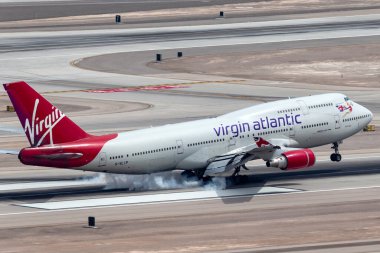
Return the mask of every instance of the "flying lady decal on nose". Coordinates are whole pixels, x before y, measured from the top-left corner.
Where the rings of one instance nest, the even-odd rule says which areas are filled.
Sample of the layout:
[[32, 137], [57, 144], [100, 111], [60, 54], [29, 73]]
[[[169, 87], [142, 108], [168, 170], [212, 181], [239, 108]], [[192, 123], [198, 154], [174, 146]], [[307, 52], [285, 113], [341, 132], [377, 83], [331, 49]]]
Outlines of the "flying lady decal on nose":
[[336, 108], [341, 112], [343, 112], [347, 111], [347, 113], [348, 113], [352, 112], [353, 108], [353, 103], [349, 101], [347, 101], [345, 102], [336, 104]]

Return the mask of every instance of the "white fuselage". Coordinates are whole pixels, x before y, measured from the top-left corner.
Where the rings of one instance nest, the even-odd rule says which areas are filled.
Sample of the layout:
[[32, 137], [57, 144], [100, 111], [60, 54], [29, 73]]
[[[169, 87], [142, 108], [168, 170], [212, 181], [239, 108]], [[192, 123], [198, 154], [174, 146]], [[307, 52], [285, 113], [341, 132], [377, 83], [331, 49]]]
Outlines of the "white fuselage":
[[240, 147], [251, 145], [254, 137], [262, 137], [274, 144], [285, 147], [304, 148], [314, 147], [340, 141], [358, 132], [372, 120], [372, 113], [364, 107], [348, 99], [345, 95], [334, 93], [321, 95], [296, 98], [261, 104], [213, 118], [168, 125], [118, 134], [118, 137], [106, 143], [97, 157], [91, 163], [78, 169], [116, 173], [135, 174], [142, 174], [177, 169], [190, 170], [203, 168], [207, 166], [210, 158], [227, 153]]

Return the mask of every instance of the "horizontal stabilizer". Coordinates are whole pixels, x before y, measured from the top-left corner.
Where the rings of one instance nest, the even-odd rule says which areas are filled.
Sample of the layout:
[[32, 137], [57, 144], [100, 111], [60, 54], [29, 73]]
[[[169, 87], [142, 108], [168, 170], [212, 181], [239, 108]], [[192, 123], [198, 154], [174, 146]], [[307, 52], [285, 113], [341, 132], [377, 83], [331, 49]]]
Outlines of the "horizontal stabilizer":
[[21, 150], [7, 150], [1, 149], [0, 152], [0, 154], [5, 154], [14, 155], [18, 155], [20, 151]]

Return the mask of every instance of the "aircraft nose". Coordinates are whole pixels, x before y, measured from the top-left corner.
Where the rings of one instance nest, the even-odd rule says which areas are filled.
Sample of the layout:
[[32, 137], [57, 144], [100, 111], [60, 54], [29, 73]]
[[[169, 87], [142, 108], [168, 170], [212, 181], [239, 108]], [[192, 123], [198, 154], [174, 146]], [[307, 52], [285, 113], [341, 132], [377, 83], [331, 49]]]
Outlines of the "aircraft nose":
[[363, 107], [365, 111], [365, 114], [370, 116], [367, 118], [369, 118], [368, 123], [370, 123], [372, 121], [373, 117], [373, 113], [368, 109], [364, 107]]
[[372, 121], [373, 117], [373, 113], [368, 109], [362, 105], [358, 104], [355, 105], [358, 105], [358, 112], [364, 116], [365, 114], [365, 119], [367, 120], [363, 121], [363, 124], [367, 125], [368, 124]]
[[373, 113], [372, 112], [368, 110], [368, 113], [369, 111], [371, 122], [373, 118]]

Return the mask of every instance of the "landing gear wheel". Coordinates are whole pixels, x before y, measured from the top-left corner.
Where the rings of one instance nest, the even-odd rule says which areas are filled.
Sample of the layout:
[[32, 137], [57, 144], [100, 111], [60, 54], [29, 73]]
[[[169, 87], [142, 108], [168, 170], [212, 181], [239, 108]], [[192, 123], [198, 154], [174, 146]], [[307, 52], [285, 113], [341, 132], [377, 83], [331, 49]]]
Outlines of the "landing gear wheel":
[[206, 176], [202, 178], [203, 183], [206, 184], [210, 183], [212, 181], [212, 177], [208, 176]]
[[338, 154], [333, 153], [333, 155], [332, 153], [330, 157], [331, 161], [333, 161], [337, 162], [341, 161], [341, 156], [342, 155]]
[[235, 176], [231, 176], [226, 178], [226, 183], [228, 187], [244, 184], [248, 182], [249, 182], [249, 177], [245, 175], [239, 175]]
[[335, 153], [331, 154], [330, 159], [332, 160], [330, 161], [340, 162], [342, 158], [340, 154], [339, 153], [339, 148], [338, 150], [339, 145], [336, 141], [334, 144], [333, 142], [333, 146], [332, 149], [334, 149]]
[[203, 168], [205, 169], [200, 169], [194, 170], [194, 172], [197, 178], [200, 180], [204, 177], [205, 171], [207, 169]]
[[188, 180], [192, 178], [196, 178], [196, 174], [192, 171], [188, 170], [184, 170], [186, 171], [181, 172], [181, 176], [186, 180]]

